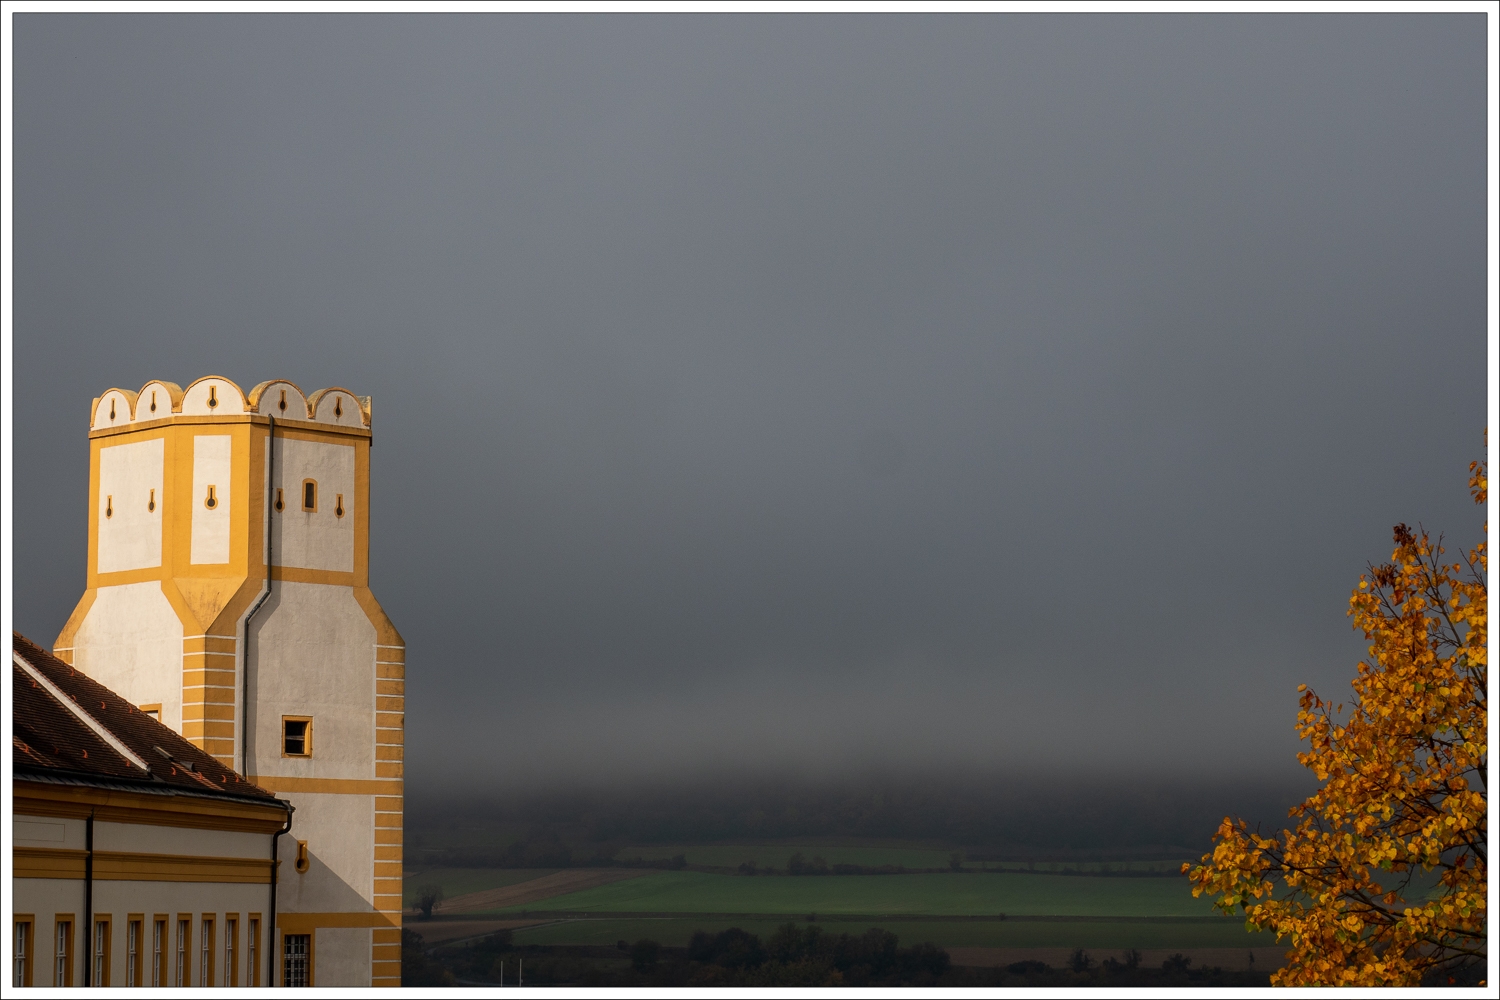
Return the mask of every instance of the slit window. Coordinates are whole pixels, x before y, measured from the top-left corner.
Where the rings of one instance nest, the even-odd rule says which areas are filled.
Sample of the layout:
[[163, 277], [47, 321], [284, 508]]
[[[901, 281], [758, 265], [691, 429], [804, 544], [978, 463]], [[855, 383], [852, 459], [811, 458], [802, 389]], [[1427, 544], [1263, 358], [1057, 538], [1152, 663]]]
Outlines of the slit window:
[[302, 510], [309, 512], [316, 512], [318, 508], [317, 503], [317, 484], [315, 480], [308, 479], [303, 481], [302, 490], [303, 501], [302, 502]]
[[312, 736], [311, 719], [304, 717], [283, 717], [283, 756], [294, 757], [310, 757], [312, 753]]

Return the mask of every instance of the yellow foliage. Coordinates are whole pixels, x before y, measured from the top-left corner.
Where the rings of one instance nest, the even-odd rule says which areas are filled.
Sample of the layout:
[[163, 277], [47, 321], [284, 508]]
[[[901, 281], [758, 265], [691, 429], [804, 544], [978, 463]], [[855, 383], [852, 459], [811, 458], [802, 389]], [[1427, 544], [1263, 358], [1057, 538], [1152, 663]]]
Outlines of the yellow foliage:
[[[1324, 785], [1290, 813], [1297, 826], [1265, 838], [1240, 821], [1225, 818], [1215, 836], [1215, 848], [1196, 866], [1184, 865], [1196, 895], [1210, 894], [1225, 913], [1244, 912], [1249, 928], [1272, 931], [1290, 945], [1286, 966], [1272, 975], [1275, 985], [1411, 986], [1458, 964], [1485, 960], [1487, 869], [1487, 544], [1484, 540], [1461, 562], [1444, 564], [1442, 542], [1402, 524], [1395, 527], [1391, 562], [1368, 570], [1350, 597], [1349, 615], [1371, 645], [1369, 659], [1359, 664], [1349, 716], [1335, 723], [1339, 710], [1302, 684], [1297, 728], [1311, 748], [1298, 757]], [[1477, 461], [1470, 466], [1471, 495], [1481, 507], [1487, 500], [1487, 466]]]

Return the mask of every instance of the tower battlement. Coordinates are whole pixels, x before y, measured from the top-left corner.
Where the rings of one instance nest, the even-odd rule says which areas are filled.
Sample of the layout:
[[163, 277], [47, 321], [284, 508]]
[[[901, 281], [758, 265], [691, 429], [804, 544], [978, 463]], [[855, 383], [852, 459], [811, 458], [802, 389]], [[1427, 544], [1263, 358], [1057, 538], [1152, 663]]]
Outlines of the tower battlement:
[[181, 418], [244, 418], [259, 415], [285, 420], [369, 431], [371, 424], [371, 397], [358, 396], [341, 387], [328, 387], [307, 395], [295, 383], [285, 380], [262, 381], [247, 393], [231, 379], [211, 375], [195, 380], [186, 389], [171, 381], [152, 380], [136, 391], [114, 387], [94, 399], [91, 409], [91, 433], [137, 429], [142, 425]]

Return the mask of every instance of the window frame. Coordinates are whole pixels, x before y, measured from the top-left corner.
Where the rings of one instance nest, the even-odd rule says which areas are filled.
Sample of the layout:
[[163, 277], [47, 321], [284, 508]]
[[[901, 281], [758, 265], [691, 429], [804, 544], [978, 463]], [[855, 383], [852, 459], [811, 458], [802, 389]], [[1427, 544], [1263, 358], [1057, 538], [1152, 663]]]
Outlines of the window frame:
[[282, 946], [280, 950], [282, 959], [281, 966], [281, 987], [288, 987], [287, 976], [288, 971], [287, 954], [287, 945], [291, 939], [300, 938], [306, 940], [306, 982], [301, 986], [310, 987], [315, 986], [314, 969], [314, 958], [315, 952], [314, 945], [315, 937], [313, 933], [293, 934], [283, 932], [281, 936]]
[[178, 913], [174, 940], [173, 981], [172, 986], [186, 988], [191, 986], [191, 962], [192, 944], [191, 937], [193, 913]]
[[224, 917], [224, 947], [223, 958], [224, 964], [223, 985], [227, 987], [235, 987], [239, 986], [238, 959], [239, 914], [225, 912]]
[[[301, 512], [317, 513], [319, 509], [319, 497], [320, 489], [317, 480], [311, 478], [307, 478], [302, 481], [300, 497], [301, 503]], [[313, 502], [310, 507], [307, 503], [307, 498], [309, 487], [311, 488]]]
[[[283, 715], [281, 719], [282, 723], [281, 756], [285, 758], [296, 759], [305, 759], [313, 757], [313, 717], [296, 715]], [[302, 753], [291, 753], [287, 751], [287, 722], [301, 722], [306, 724], [303, 733], [303, 743], [304, 749]]]
[[[76, 962], [74, 943], [75, 915], [71, 913], [54, 915], [54, 930], [49, 948], [51, 954], [55, 987], [72, 987], [74, 979], [74, 966]], [[63, 980], [60, 984], [56, 981], [60, 973]]]
[[246, 939], [247, 951], [247, 987], [258, 988], [261, 984], [260, 976], [261, 936], [261, 914], [259, 912], [247, 914], [247, 935]]
[[112, 915], [95, 913], [90, 941], [89, 959], [91, 967], [90, 986], [95, 987], [108, 987], [110, 983], [110, 969], [112, 957]]
[[[14, 987], [33, 987], [36, 947], [36, 922], [34, 914], [26, 913], [15, 913], [13, 917], [12, 952], [12, 966], [10, 978]], [[22, 982], [18, 983], [14, 982], [19, 971]], [[24, 934], [20, 933], [23, 926], [26, 928]]]
[[[128, 913], [127, 918], [127, 950], [125, 967], [126, 977], [125, 987], [141, 987], [142, 983], [145, 915], [141, 913]], [[132, 935], [134, 935], [134, 949], [132, 953]]]
[[214, 952], [215, 944], [216, 914], [206, 913], [201, 915], [200, 925], [199, 966], [199, 988], [212, 988], [215, 984], [215, 957]]
[[169, 931], [170, 923], [170, 914], [157, 913], [153, 915], [153, 925], [152, 988], [163, 988], [167, 986], [170, 945]]

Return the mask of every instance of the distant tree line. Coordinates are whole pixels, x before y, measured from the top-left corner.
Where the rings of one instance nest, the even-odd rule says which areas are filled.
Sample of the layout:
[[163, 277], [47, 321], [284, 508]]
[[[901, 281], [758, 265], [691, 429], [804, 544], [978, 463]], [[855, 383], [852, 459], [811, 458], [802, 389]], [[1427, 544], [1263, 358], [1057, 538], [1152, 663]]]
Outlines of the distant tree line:
[[[414, 789], [407, 801], [407, 849], [409, 860], [462, 866], [559, 867], [578, 864], [631, 862], [618, 856], [621, 845], [758, 841], [800, 837], [850, 837], [938, 841], [966, 846], [971, 860], [1062, 860], [1156, 851], [1163, 858], [1180, 858], [1201, 850], [1210, 831], [1227, 812], [1282, 812], [1307, 792], [1301, 785], [1120, 782], [1031, 783], [977, 778], [818, 784], [785, 781], [720, 781], [673, 788], [515, 795], [489, 801], [470, 792], [449, 797]], [[487, 836], [474, 844], [459, 833], [476, 828], [510, 831], [503, 837]]]

